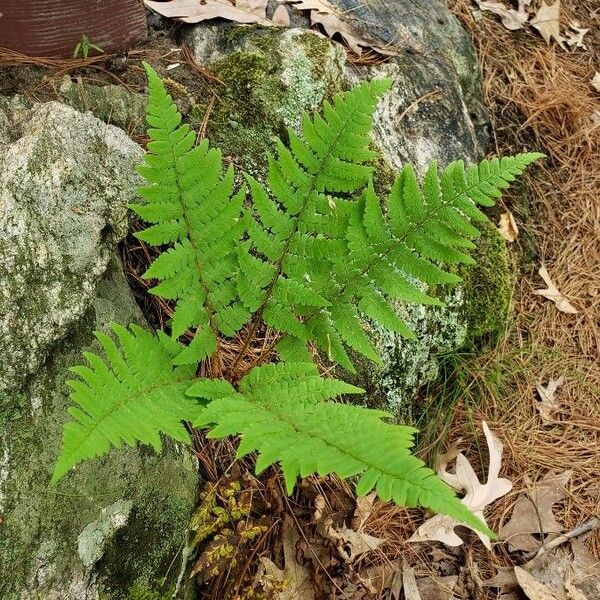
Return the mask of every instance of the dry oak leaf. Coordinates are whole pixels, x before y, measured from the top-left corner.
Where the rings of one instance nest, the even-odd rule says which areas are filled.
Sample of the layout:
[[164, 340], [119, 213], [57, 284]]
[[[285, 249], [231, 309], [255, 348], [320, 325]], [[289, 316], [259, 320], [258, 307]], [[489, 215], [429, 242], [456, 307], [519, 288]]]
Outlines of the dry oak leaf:
[[517, 580], [523, 591], [530, 600], [557, 600], [552, 588], [542, 583], [535, 578], [526, 570], [520, 567], [514, 567], [514, 570]]
[[345, 526], [338, 529], [333, 525], [332, 519], [328, 517], [325, 522], [323, 532], [326, 537], [334, 542], [340, 555], [347, 563], [351, 563], [361, 555], [376, 549], [385, 541], [370, 535], [362, 531], [356, 531]]
[[310, 11], [310, 20], [311, 26], [320, 25], [324, 30], [329, 38], [333, 38], [336, 34], [340, 36], [351, 50], [356, 54], [360, 56], [364, 48], [371, 49], [384, 56], [394, 56], [398, 53], [389, 48], [379, 47], [374, 40], [367, 39], [367, 35], [360, 31], [340, 15], [338, 10], [327, 0], [280, 0], [280, 2], [292, 5], [297, 9]]
[[499, 232], [504, 239], [510, 243], [514, 242], [518, 236], [519, 232], [516, 222], [513, 215], [509, 212], [505, 212], [500, 216], [499, 227]]
[[550, 472], [540, 481], [533, 484], [526, 494], [521, 494], [516, 501], [510, 520], [500, 528], [499, 534], [501, 539], [507, 542], [512, 550], [531, 551], [537, 550], [543, 541], [533, 536], [563, 532], [564, 527], [555, 519], [552, 509], [553, 505], [565, 498], [567, 494], [565, 489], [573, 472], [568, 470], [559, 475]]
[[171, 0], [167, 2], [160, 2], [152, 0], [144, 0], [144, 4], [152, 10], [166, 17], [177, 19], [187, 23], [196, 23], [211, 19], [220, 18], [244, 24], [258, 23], [271, 26], [272, 22], [266, 19], [265, 12], [267, 0], [239, 0], [235, 3], [228, 0]]
[[569, 25], [570, 31], [567, 32], [568, 38], [567, 36], [566, 43], [572, 48], [581, 48], [587, 51], [587, 46], [584, 41], [584, 36], [590, 31], [589, 28], [582, 28], [578, 22], [574, 22]]
[[560, 25], [559, 21], [560, 13], [560, 0], [555, 0], [554, 4], [548, 5], [542, 0], [541, 6], [534, 17], [530, 22], [532, 26], [538, 30], [548, 45], [553, 38], [564, 50], [564, 44], [565, 40], [560, 33]]
[[522, 29], [529, 18], [526, 8], [531, 2], [531, 0], [519, 0], [518, 5], [518, 11], [508, 7], [501, 2], [476, 0], [478, 7], [483, 11], [488, 11], [500, 17], [503, 26], [510, 31]]
[[272, 600], [315, 600], [315, 594], [308, 569], [297, 562], [296, 555], [296, 547], [299, 537], [290, 522], [284, 522], [282, 538], [285, 564], [283, 570], [278, 568], [271, 560], [265, 557], [260, 558], [260, 569], [257, 575], [257, 581], [265, 590]]
[[591, 82], [592, 87], [597, 91], [600, 92], [600, 72], [595, 72], [595, 74]]
[[[499, 498], [507, 494], [512, 488], [512, 481], [499, 477], [503, 446], [499, 439], [492, 433], [486, 423], [482, 420], [482, 426], [489, 450], [488, 478], [486, 484], [481, 484], [471, 465], [462, 453], [457, 454], [455, 473], [450, 473], [442, 469], [438, 471], [439, 476], [458, 492], [465, 492], [462, 502], [485, 524], [484, 511], [487, 506]], [[453, 530], [458, 526], [463, 524], [445, 515], [435, 515], [420, 526], [408, 541], [416, 542], [427, 541], [439, 541], [451, 546], [457, 546], [463, 544], [463, 540]], [[491, 548], [491, 543], [489, 537], [478, 531], [476, 533], [487, 548]]]
[[352, 520], [352, 526], [355, 531], [361, 531], [372, 512], [374, 507], [374, 501], [376, 497], [376, 493], [373, 492], [365, 496], [359, 496], [356, 501], [356, 505]]
[[564, 382], [564, 377], [561, 376], [557, 379], [550, 379], [548, 383], [545, 387], [540, 383], [536, 385], [536, 389], [540, 397], [540, 401], [536, 403], [536, 407], [540, 413], [543, 423], [546, 424], [553, 422], [552, 414], [558, 410], [560, 403], [555, 396], [558, 389]]
[[534, 294], [542, 296], [553, 302], [559, 311], [570, 314], [575, 314], [579, 312], [558, 289], [550, 277], [546, 267], [542, 264], [538, 272], [540, 276], [546, 284], [548, 288], [534, 290]]

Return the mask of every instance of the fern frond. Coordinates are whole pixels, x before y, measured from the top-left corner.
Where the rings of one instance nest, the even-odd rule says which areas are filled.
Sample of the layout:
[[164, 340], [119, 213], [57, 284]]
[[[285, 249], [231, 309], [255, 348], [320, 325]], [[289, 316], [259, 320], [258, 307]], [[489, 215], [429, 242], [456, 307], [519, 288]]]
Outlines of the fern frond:
[[[359, 191], [368, 183], [373, 170], [370, 164], [375, 155], [369, 147], [369, 133], [372, 127], [372, 116], [379, 96], [389, 88], [389, 80], [376, 80], [359, 86], [347, 93], [337, 96], [333, 104], [325, 103], [323, 114], [304, 118], [301, 136], [289, 130], [290, 148], [278, 141], [275, 156], [269, 156], [268, 182], [272, 196], [254, 179], [247, 177], [253, 203], [253, 217], [247, 228], [250, 244], [247, 250], [256, 258], [244, 259], [247, 268], [241, 270], [238, 290], [247, 310], [254, 313], [269, 326], [304, 340], [307, 334], [301, 321], [304, 315], [330, 304], [322, 292], [330, 281], [329, 273], [333, 262], [342, 260], [347, 251], [345, 232], [349, 203], [334, 196]], [[274, 271], [269, 279], [265, 277], [267, 270], [260, 262], [274, 266]]]
[[246, 309], [283, 334], [314, 343], [326, 356], [352, 372], [354, 368], [345, 347], [350, 347], [372, 360], [377, 354], [361, 328], [364, 316], [409, 339], [415, 336], [398, 316], [394, 303], [441, 305], [441, 301], [426, 294], [427, 284], [455, 283], [461, 279], [443, 268], [445, 264], [474, 262], [470, 254], [479, 231], [474, 223], [486, 218], [477, 205], [489, 206], [526, 166], [543, 155], [533, 153], [482, 162], [467, 169], [458, 160], [439, 173], [434, 162], [420, 184], [413, 168], [408, 164], [398, 175], [387, 201], [387, 212], [372, 187], [370, 162], [374, 156], [367, 143], [377, 97], [389, 86], [387, 81], [373, 81], [336, 98], [334, 105], [324, 104], [323, 116], [304, 117], [301, 136], [289, 130], [289, 148], [278, 142], [276, 157], [270, 157], [268, 181], [272, 197], [253, 178], [247, 178], [253, 202], [253, 217], [248, 227], [249, 243], [245, 248], [238, 290]]
[[118, 345], [108, 336], [99, 332], [95, 334], [104, 351], [105, 359], [94, 353], [84, 353], [89, 366], [78, 366], [71, 369], [80, 378], [67, 383], [72, 389], [71, 398], [74, 403], [69, 409], [72, 420], [65, 423], [61, 452], [55, 467], [51, 484], [56, 484], [72, 467], [81, 461], [103, 455], [111, 449], [140, 442], [151, 445], [157, 452], [161, 447], [161, 434], [167, 435], [178, 441], [189, 443], [189, 435], [182, 422], [198, 415], [199, 403], [186, 395], [194, 374], [193, 369], [171, 366], [182, 347], [160, 331], [157, 336], [133, 324], [128, 330], [118, 325], [112, 325], [113, 330], [118, 339]]
[[147, 119], [150, 126], [148, 133], [151, 141], [139, 172], [150, 184], [138, 191], [147, 203], [130, 206], [139, 216], [154, 225], [135, 235], [150, 245], [172, 244], [171, 248], [164, 252], [151, 264], [143, 277], [160, 282], [149, 292], [177, 302], [172, 324], [172, 335], [177, 338], [189, 329], [196, 329], [195, 337], [177, 360], [177, 364], [195, 364], [214, 353], [218, 332], [230, 337], [247, 322], [250, 313], [239, 300], [235, 283], [238, 271], [238, 244], [245, 227], [243, 215], [244, 189], [234, 193], [234, 171], [230, 166], [224, 173], [220, 151], [210, 148], [208, 140], [196, 145], [194, 132], [186, 125], [181, 125], [181, 116], [159, 77], [149, 65], [145, 65], [148, 76], [149, 94]]
[[360, 475], [357, 490], [360, 495], [375, 489], [382, 500], [392, 500], [402, 506], [422, 506], [450, 516], [488, 535], [494, 535], [460, 501], [449, 487], [418, 459], [410, 455], [415, 430], [410, 427], [389, 424], [384, 420], [392, 416], [385, 412], [326, 401], [339, 395], [363, 393], [361, 389], [337, 380], [322, 378], [313, 372], [313, 364], [274, 364], [256, 368], [240, 382], [238, 390], [222, 388], [221, 384], [205, 380], [191, 387], [187, 393], [211, 401], [194, 422], [196, 426], [210, 428], [209, 437], [218, 438], [233, 435], [241, 436], [238, 457], [257, 451], [257, 473], [276, 463], [281, 465], [289, 494], [298, 479], [316, 473], [322, 476], [334, 473], [344, 478]]

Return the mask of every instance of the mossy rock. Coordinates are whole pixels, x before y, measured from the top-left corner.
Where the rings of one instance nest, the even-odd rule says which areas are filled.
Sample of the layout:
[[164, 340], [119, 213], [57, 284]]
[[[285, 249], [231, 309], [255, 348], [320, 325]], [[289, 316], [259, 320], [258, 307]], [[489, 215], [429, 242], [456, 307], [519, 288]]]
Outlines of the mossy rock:
[[4, 393], [0, 398], [0, 437], [4, 463], [0, 468], [2, 539], [0, 546], [0, 597], [4, 600], [41, 597], [81, 600], [102, 591], [105, 600], [127, 600], [126, 592], [133, 585], [153, 593], [164, 593], [160, 583], [165, 576], [167, 588], [173, 585], [179, 570], [176, 558], [185, 539], [188, 520], [194, 504], [198, 479], [197, 466], [187, 449], [168, 444], [160, 456], [145, 448], [129, 448], [79, 466], [62, 481], [56, 490], [47, 487], [59, 449], [63, 424], [67, 417], [69, 367], [80, 362], [82, 350], [93, 345], [92, 329], [104, 329], [108, 321], [144, 322], [122, 275], [120, 263], [115, 259], [108, 273], [99, 284], [93, 306], [69, 336], [56, 345], [50, 359], [19, 393]]
[[190, 29], [185, 39], [194, 49], [196, 59], [210, 70], [222, 83], [199, 91], [192, 114], [196, 125], [206, 122], [206, 134], [213, 145], [220, 148], [224, 156], [250, 174], [260, 177], [265, 173], [267, 152], [272, 151], [275, 137], [285, 137], [286, 127], [300, 128], [300, 115], [306, 111], [314, 111], [327, 99], [346, 86], [342, 68], [344, 59], [344, 49], [309, 31], [256, 26], [246, 27], [202, 27]]

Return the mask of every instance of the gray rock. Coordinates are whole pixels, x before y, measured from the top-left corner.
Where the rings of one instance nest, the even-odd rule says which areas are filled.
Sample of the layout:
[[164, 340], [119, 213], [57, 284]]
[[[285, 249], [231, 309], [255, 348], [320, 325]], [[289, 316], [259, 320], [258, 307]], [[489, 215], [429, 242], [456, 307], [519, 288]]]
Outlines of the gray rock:
[[89, 306], [97, 279], [106, 270], [114, 245], [127, 231], [127, 203], [134, 200], [139, 179], [132, 174], [142, 155], [141, 149], [118, 129], [105, 125], [90, 115], [81, 114], [61, 104], [47, 103], [28, 110], [21, 109], [1, 111], [0, 123], [5, 123], [0, 141], [0, 357], [0, 389], [19, 387], [43, 362], [54, 342], [64, 336]]
[[123, 450], [77, 467], [54, 491], [47, 488], [61, 442], [63, 424], [67, 419], [69, 367], [81, 363], [82, 350], [98, 349], [91, 332], [95, 329], [106, 330], [109, 322], [145, 324], [113, 250], [127, 230], [126, 203], [133, 200], [138, 179], [133, 170], [142, 152], [122, 131], [56, 103], [26, 107], [10, 102], [0, 108], [0, 133], [4, 142], [0, 156], [0, 369], [2, 385], [0, 392], [0, 599], [5, 600], [85, 600], [156, 597], [167, 574], [167, 588], [177, 575], [178, 565], [172, 566], [185, 539], [188, 519], [194, 503], [198, 476], [197, 465], [187, 450], [170, 444], [160, 456], [143, 447]]
[[[265, 176], [264, 152], [272, 148], [272, 137], [280, 135], [286, 126], [297, 128], [299, 112], [317, 109], [322, 100], [361, 81], [383, 76], [395, 79], [393, 89], [382, 99], [376, 114], [374, 140], [382, 154], [375, 183], [382, 192], [388, 191], [396, 171], [410, 161], [421, 175], [433, 159], [443, 165], [457, 158], [470, 163], [481, 158], [486, 139], [486, 118], [481, 99], [479, 72], [475, 52], [467, 35], [453, 15], [437, 1], [421, 0], [376, 1], [356, 4], [353, 0], [336, 0], [341, 9], [354, 16], [355, 26], [368, 28], [370, 35], [378, 37], [382, 46], [395, 45], [399, 55], [381, 65], [363, 67], [347, 60], [343, 46], [302, 28], [287, 29], [239, 26], [219, 27], [203, 24], [190, 28], [185, 36], [200, 63], [207, 65], [225, 84], [213, 105], [207, 133], [212, 142], [246, 170], [259, 177]], [[398, 310], [419, 338], [413, 343], [373, 326], [371, 330], [385, 362], [382, 368], [360, 362], [357, 382], [368, 390], [368, 404], [392, 409], [397, 415], [410, 419], [412, 403], [420, 387], [438, 376], [438, 354], [454, 351], [472, 342], [475, 337], [501, 330], [509, 310], [511, 277], [505, 244], [491, 226], [484, 231], [477, 254], [478, 266], [461, 273], [465, 281], [459, 286], [429, 290], [447, 302], [444, 308], [398, 306]], [[294, 25], [308, 24], [294, 13]], [[197, 99], [200, 112], [207, 99]]]

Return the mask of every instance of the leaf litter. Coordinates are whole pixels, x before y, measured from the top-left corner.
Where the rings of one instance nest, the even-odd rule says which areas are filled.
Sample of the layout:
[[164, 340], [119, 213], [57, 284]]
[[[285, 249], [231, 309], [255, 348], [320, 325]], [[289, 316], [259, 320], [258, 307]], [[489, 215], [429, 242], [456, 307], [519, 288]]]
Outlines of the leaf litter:
[[266, 26], [290, 27], [290, 17], [286, 4], [297, 10], [307, 12], [312, 26], [318, 25], [330, 39], [339, 36], [351, 51], [360, 56], [365, 48], [383, 56], [393, 56], [397, 54], [392, 48], [385, 48], [381, 46], [365, 32], [355, 25], [327, 0], [281, 0], [271, 19], [267, 17], [268, 0], [171, 0], [167, 2], [161, 2], [154, 0], [144, 0], [144, 4], [152, 10], [168, 18], [172, 18], [188, 23], [196, 23], [219, 18], [242, 24], [258, 24]]

